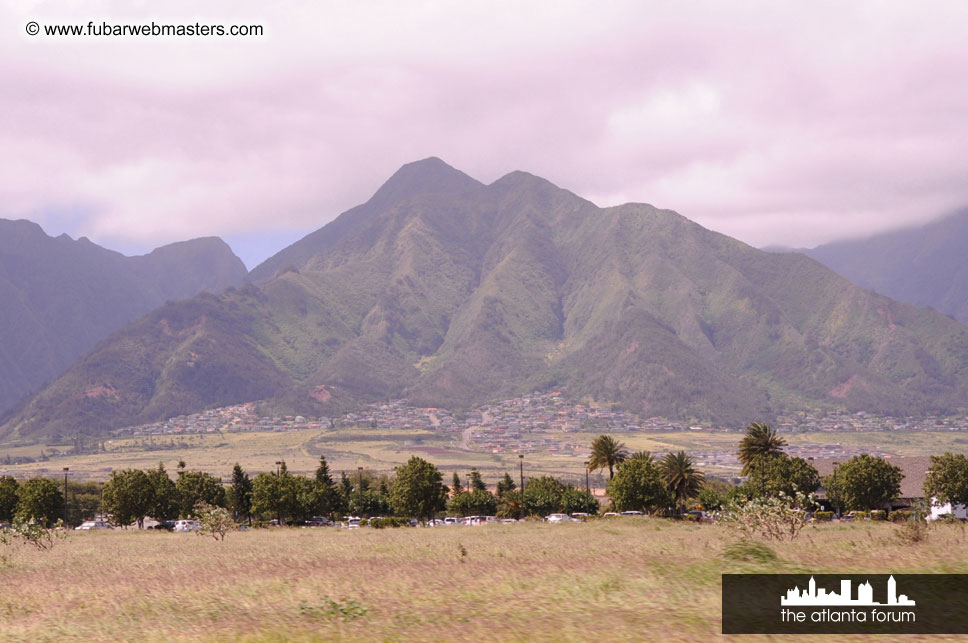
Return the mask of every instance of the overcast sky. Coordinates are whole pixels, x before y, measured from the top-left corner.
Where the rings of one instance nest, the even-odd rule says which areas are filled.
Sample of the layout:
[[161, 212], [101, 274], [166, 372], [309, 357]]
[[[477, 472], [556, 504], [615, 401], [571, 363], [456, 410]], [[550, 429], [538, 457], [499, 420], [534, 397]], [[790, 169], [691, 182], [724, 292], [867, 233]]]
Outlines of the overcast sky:
[[[434, 154], [485, 183], [522, 168], [604, 206], [636, 200], [667, 208], [754, 245], [807, 246], [928, 220], [968, 204], [968, 3], [858, 2], [509, 2], [323, 1], [285, 9], [267, 1], [36, 2], [13, 0], [0, 7], [0, 150], [0, 217], [33, 219], [52, 234], [66, 233], [132, 254], [172, 241], [213, 234], [226, 238], [250, 267], [368, 197], [402, 164]], [[181, 23], [262, 24], [267, 35], [259, 38], [30, 37], [24, 28], [31, 19], [39, 23]]]

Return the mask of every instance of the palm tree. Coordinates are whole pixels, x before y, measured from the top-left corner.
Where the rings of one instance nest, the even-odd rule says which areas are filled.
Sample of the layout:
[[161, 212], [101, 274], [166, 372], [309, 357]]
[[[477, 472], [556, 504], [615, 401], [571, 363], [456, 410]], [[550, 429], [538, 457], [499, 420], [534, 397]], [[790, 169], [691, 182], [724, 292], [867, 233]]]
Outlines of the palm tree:
[[648, 462], [654, 462], [655, 459], [652, 453], [648, 451], [638, 451], [631, 454], [626, 460], [642, 460]]
[[752, 422], [748, 427], [746, 435], [741, 441], [739, 445], [738, 459], [743, 464], [742, 475], [749, 475], [752, 463], [757, 457], [782, 454], [782, 448], [787, 443], [766, 423]]
[[609, 479], [611, 480], [614, 474], [614, 467], [627, 459], [628, 452], [624, 444], [607, 435], [601, 435], [592, 442], [591, 447], [592, 452], [588, 466], [589, 471], [601, 470], [607, 467], [609, 470]]
[[678, 452], [666, 454], [660, 462], [660, 467], [662, 471], [662, 476], [667, 488], [672, 494], [676, 501], [677, 512], [681, 513], [688, 498], [696, 496], [704, 485], [705, 479], [703, 473], [695, 469], [691, 458], [683, 450]]

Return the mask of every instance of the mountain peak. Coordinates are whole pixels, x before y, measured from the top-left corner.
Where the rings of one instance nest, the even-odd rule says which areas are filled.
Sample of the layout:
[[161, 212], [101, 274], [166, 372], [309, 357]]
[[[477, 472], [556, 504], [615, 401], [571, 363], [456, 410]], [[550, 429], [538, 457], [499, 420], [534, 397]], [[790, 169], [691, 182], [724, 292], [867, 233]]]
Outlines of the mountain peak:
[[370, 203], [383, 205], [413, 197], [422, 194], [452, 194], [464, 192], [483, 187], [483, 184], [449, 165], [437, 157], [430, 157], [406, 164], [396, 171], [373, 196]]

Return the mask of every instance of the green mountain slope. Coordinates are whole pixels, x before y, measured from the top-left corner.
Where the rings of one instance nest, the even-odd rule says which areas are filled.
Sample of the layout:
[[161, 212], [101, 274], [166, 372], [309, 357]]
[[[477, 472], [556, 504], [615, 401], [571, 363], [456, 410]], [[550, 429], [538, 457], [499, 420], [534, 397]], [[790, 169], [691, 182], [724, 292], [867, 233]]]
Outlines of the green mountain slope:
[[[11, 418], [2, 430], [22, 436], [78, 430], [93, 432], [231, 402], [267, 398], [282, 408], [306, 413], [327, 412], [365, 401], [404, 396], [426, 405], [465, 406], [533, 390], [557, 388], [576, 396], [616, 402], [636, 412], [739, 425], [784, 409], [821, 405], [893, 413], [910, 413], [958, 408], [968, 390], [968, 329], [942, 314], [902, 304], [857, 286], [803, 255], [765, 253], [699, 226], [676, 214], [636, 203], [602, 209], [533, 175], [517, 171], [485, 187], [434, 158], [405, 166], [369, 201], [275, 256], [252, 274], [262, 277], [240, 289], [166, 306], [109, 338]], [[168, 336], [166, 328], [192, 329], [189, 335]], [[83, 411], [97, 398], [97, 417]]]
[[48, 237], [38, 225], [25, 221], [0, 220], [0, 357], [0, 414], [22, 397], [63, 372], [72, 362], [92, 349], [98, 341], [166, 301], [189, 297], [203, 290], [219, 292], [228, 286], [242, 283], [246, 274], [245, 267], [224, 242], [216, 238], [198, 239], [162, 247], [144, 256], [128, 257], [100, 247], [83, 238], [75, 241], [65, 235], [55, 238]]
[[963, 212], [923, 226], [882, 234], [863, 240], [837, 242], [804, 251], [810, 256], [854, 282], [910, 304], [930, 307], [953, 316], [964, 323], [968, 323], [968, 263], [965, 258], [968, 247], [968, 212]]

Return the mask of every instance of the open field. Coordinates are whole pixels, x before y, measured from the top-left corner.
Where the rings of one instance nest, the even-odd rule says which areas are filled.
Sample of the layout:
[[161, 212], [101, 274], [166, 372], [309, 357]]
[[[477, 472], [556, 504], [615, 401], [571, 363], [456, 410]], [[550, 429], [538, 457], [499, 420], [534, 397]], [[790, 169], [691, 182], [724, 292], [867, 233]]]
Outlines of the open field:
[[[23, 476], [58, 474], [64, 466], [70, 467], [74, 479], [106, 480], [111, 470], [130, 468], [154, 468], [160, 460], [172, 471], [181, 458], [192, 468], [228, 478], [235, 461], [251, 473], [274, 470], [277, 460], [285, 460], [291, 471], [307, 475], [315, 469], [320, 454], [325, 454], [333, 471], [354, 471], [360, 466], [379, 472], [389, 471], [415, 454], [436, 464], [445, 474], [477, 467], [491, 483], [508, 470], [514, 475], [520, 465], [516, 452], [498, 454], [476, 450], [472, 436], [469, 451], [461, 448], [457, 438], [424, 430], [401, 431], [391, 434], [378, 430], [359, 428], [334, 430], [305, 429], [281, 432], [210, 433], [116, 439], [105, 442], [106, 452], [86, 455], [53, 456], [45, 462], [0, 465], [0, 472]], [[904, 456], [913, 456], [968, 451], [968, 434], [957, 432], [820, 432], [783, 435], [792, 447], [840, 445], [843, 449], [879, 451]], [[682, 449], [691, 452], [733, 454], [741, 437], [738, 433], [691, 431], [683, 432], [647, 432], [614, 434], [632, 450], [663, 452]], [[584, 481], [583, 456], [561, 455], [545, 450], [525, 454], [525, 475], [551, 474], [576, 482]], [[50, 456], [59, 447], [40, 444], [27, 446], [0, 447], [0, 460], [24, 456], [36, 458], [42, 451]], [[541, 433], [569, 443], [590, 444], [597, 433]], [[709, 473], [735, 476], [739, 467], [713, 464], [702, 467]], [[599, 486], [605, 483], [600, 475], [592, 475], [592, 483]]]
[[281, 529], [231, 533], [223, 543], [191, 534], [122, 531], [78, 533], [49, 552], [7, 548], [8, 562], [0, 568], [0, 584], [12, 590], [0, 595], [0, 625], [5, 641], [102, 640], [320, 641], [325, 640], [638, 640], [693, 641], [720, 637], [720, 575], [725, 572], [857, 573], [968, 573], [968, 532], [959, 525], [938, 525], [924, 543], [902, 546], [889, 523], [809, 526], [795, 543], [773, 544], [778, 561], [735, 561], [723, 551], [737, 536], [722, 526], [685, 524], [646, 518], [622, 518], [569, 525], [527, 524], [393, 530]]

